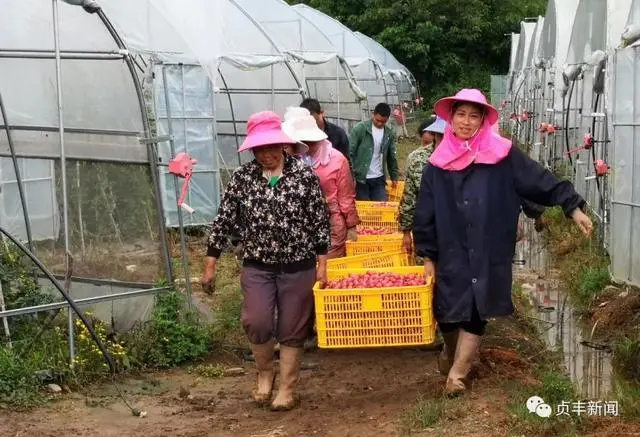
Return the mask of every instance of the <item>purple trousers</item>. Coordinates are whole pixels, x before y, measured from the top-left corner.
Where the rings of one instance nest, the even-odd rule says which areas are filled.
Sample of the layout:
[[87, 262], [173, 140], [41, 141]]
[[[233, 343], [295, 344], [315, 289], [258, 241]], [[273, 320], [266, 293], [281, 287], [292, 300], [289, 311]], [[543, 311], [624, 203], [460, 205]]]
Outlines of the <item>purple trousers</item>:
[[274, 338], [282, 345], [295, 348], [301, 348], [308, 336], [314, 310], [313, 289], [316, 278], [316, 267], [292, 273], [274, 272], [245, 266], [241, 274], [241, 286], [244, 297], [240, 320], [251, 344], [263, 344]]

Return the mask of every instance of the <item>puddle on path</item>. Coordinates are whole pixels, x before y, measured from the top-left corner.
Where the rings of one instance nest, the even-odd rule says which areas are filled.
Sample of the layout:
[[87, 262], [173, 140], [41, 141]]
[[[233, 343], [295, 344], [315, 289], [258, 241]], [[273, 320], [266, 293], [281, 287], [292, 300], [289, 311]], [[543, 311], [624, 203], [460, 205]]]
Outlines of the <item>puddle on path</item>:
[[526, 238], [517, 245], [515, 265], [519, 265], [516, 270], [536, 272], [545, 279], [535, 279], [534, 275], [522, 288], [529, 295], [536, 312], [532, 316], [537, 317], [544, 339], [550, 348], [563, 351], [565, 367], [579, 393], [584, 399], [606, 401], [611, 388], [612, 363], [611, 365], [612, 354], [609, 346], [591, 342], [591, 327], [578, 316], [570, 304], [566, 294], [560, 288], [557, 280], [550, 279], [550, 261], [546, 255], [541, 235], [535, 233], [530, 220], [526, 220], [525, 231]]

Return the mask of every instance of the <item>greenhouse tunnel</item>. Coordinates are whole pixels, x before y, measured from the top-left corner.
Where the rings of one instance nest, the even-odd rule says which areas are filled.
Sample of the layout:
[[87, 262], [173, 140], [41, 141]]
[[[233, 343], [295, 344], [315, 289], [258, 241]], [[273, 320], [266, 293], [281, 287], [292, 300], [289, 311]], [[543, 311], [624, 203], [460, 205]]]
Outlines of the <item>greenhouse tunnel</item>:
[[[134, 321], [146, 320], [153, 305], [153, 294], [168, 288], [153, 286], [159, 279], [182, 280], [190, 294], [189, 250], [187, 228], [204, 231], [216, 214], [224, 185], [235, 168], [252, 158], [236, 152], [246, 133], [246, 122], [251, 114], [269, 108], [282, 116], [288, 106], [298, 106], [302, 98], [312, 96], [320, 100], [329, 118], [349, 129], [360, 120], [368, 118], [374, 105], [382, 101], [398, 102], [397, 88], [391, 94], [385, 84], [383, 70], [357, 36], [342, 24], [318, 12], [290, 6], [281, 0], [269, 0], [269, 8], [244, 0], [191, 0], [189, 9], [169, 0], [112, 0], [100, 2], [76, 1], [6, 0], [0, 20], [0, 116], [0, 225], [21, 241], [29, 241], [38, 257], [60, 280], [72, 270], [71, 288], [74, 299], [97, 299], [101, 302], [91, 306], [99, 318], [113, 322], [120, 329], [128, 329]], [[177, 198], [183, 182], [167, 171], [170, 159], [183, 151], [197, 160], [185, 203], [196, 211], [192, 215], [177, 206]], [[120, 293], [133, 293], [125, 299], [105, 300]]]
[[367, 119], [378, 103], [385, 102], [393, 106], [399, 105], [398, 91], [394, 81], [388, 79], [385, 75], [382, 67], [374, 58], [370, 51], [352, 31], [341, 23], [323, 13], [303, 4], [297, 4], [291, 7], [310, 21], [314, 22], [317, 26], [327, 37], [338, 51], [339, 55], [348, 63], [352, 70], [360, 88], [364, 90], [368, 97], [368, 107], [365, 115]]
[[320, 102], [327, 118], [349, 130], [356, 123], [362, 120], [364, 109], [367, 105], [365, 92], [359, 88], [353, 73], [345, 60], [340, 57], [337, 50], [326, 36], [313, 22], [297, 12], [282, 0], [267, 0], [258, 3], [252, 0], [236, 0], [239, 5], [258, 22], [273, 39], [280, 51], [290, 56], [291, 62], [303, 84], [306, 93]]

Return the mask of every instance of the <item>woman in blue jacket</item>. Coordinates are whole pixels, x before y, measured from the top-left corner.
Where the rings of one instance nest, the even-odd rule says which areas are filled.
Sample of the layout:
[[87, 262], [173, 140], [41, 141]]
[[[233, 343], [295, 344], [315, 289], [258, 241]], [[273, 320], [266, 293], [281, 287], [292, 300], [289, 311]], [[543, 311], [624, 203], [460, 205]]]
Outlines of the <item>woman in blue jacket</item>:
[[454, 96], [442, 99], [435, 105], [435, 114], [449, 122], [443, 140], [431, 156], [423, 174], [414, 220], [414, 238], [417, 254], [425, 259], [425, 275], [435, 277], [434, 313], [445, 342], [444, 356], [449, 365], [446, 387], [447, 394], [454, 395], [467, 389], [469, 373], [488, 319], [512, 314], [514, 308], [511, 300], [512, 268], [521, 198], [546, 206], [561, 205], [567, 217], [571, 217], [587, 236], [592, 232], [592, 223], [583, 210], [585, 202], [568, 181], [561, 181], [490, 128], [498, 119], [498, 112], [478, 89], [463, 89]]

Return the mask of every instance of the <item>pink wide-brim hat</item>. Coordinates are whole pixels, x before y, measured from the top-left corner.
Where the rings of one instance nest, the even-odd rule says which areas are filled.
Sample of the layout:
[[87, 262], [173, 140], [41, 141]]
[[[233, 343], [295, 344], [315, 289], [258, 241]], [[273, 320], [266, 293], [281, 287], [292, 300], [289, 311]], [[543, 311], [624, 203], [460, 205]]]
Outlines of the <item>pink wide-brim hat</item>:
[[492, 105], [488, 103], [486, 98], [480, 90], [476, 89], [461, 89], [455, 96], [451, 96], [440, 99], [435, 105], [434, 110], [437, 116], [438, 116], [450, 124], [453, 113], [452, 115], [452, 107], [455, 102], [467, 102], [477, 104], [485, 108], [487, 119], [490, 125], [495, 124], [499, 118], [499, 113]]
[[247, 124], [247, 135], [237, 152], [241, 152], [262, 146], [280, 144], [296, 144], [296, 142], [292, 139], [282, 130], [280, 117], [275, 113], [271, 111], [264, 111], [253, 114], [249, 118]]

